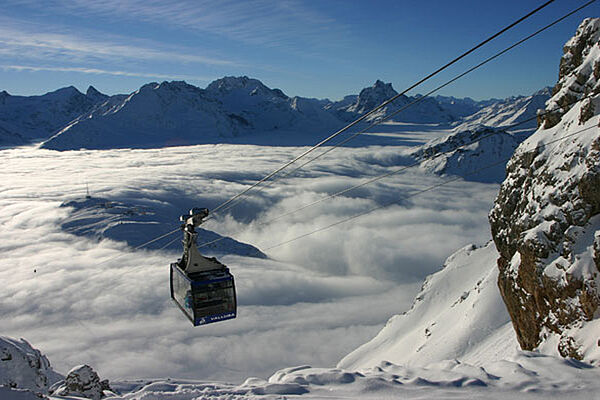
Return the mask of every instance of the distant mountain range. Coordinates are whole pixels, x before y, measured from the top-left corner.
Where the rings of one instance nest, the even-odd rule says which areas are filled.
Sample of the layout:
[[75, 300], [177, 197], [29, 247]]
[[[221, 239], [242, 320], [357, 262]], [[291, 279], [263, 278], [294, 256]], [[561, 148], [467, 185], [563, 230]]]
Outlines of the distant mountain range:
[[[19, 145], [37, 140], [42, 142], [41, 147], [55, 150], [125, 148], [150, 148], [208, 143], [233, 142], [267, 133], [292, 139], [313, 135], [322, 136], [342, 127], [397, 94], [391, 84], [377, 80], [373, 86], [364, 89], [357, 95], [350, 95], [339, 101], [286, 96], [280, 89], [271, 89], [258, 80], [243, 76], [218, 79], [204, 89], [179, 81], [146, 84], [132, 94], [107, 96], [90, 87], [84, 95], [72, 86], [39, 96], [13, 96], [4, 91], [0, 93], [0, 145]], [[487, 124], [498, 127], [502, 123], [532, 116], [538, 108], [542, 108], [550, 93], [542, 91], [532, 96], [522, 96], [499, 100], [476, 101], [470, 98], [403, 96], [368, 118], [368, 122], [396, 113], [391, 120], [398, 122], [442, 124]], [[503, 110], [504, 119], [499, 119], [497, 110]], [[414, 102], [409, 108], [401, 109]]]

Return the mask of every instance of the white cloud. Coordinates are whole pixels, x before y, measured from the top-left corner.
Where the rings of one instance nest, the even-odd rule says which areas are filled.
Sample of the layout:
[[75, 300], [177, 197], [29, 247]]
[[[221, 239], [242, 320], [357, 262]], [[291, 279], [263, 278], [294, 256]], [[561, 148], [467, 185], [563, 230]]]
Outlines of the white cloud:
[[324, 35], [336, 35], [340, 40], [344, 40], [344, 27], [332, 17], [327, 16], [304, 3], [293, 0], [281, 1], [262, 0], [238, 1], [231, 0], [217, 1], [169, 1], [147, 0], [67, 1], [58, 0], [44, 3], [48, 13], [64, 12], [79, 16], [102, 17], [127, 21], [143, 21], [151, 24], [221, 35], [234, 40], [261, 45], [308, 48], [320, 44]]
[[73, 72], [86, 74], [103, 75], [108, 75], [132, 77], [152, 78], [170, 80], [187, 80], [210, 81], [211, 78], [199, 76], [155, 73], [137, 72], [132, 72], [116, 70], [109, 70], [93, 68], [73, 67], [48, 67], [19, 65], [4, 65], [0, 64], [0, 69], [19, 71], [29, 71], [36, 72], [40, 71], [59, 72]]
[[[177, 215], [194, 206], [215, 206], [303, 149], [241, 145], [208, 145], [164, 149], [55, 152], [30, 148], [1, 150], [0, 184], [0, 250], [3, 256], [0, 262], [0, 324], [3, 335], [25, 337], [47, 354], [55, 366], [64, 372], [76, 364], [87, 363], [97, 368], [103, 378], [167, 376], [203, 379], [241, 380], [250, 375], [266, 376], [278, 368], [301, 364], [329, 366], [377, 333], [390, 315], [407, 310], [424, 276], [435, 270], [452, 251], [471, 241], [481, 243], [490, 239], [486, 215], [498, 186], [458, 182], [324, 232], [273, 250], [268, 261], [231, 255], [221, 257], [235, 275], [238, 288], [239, 319], [194, 329], [168, 298], [168, 265], [180, 255], [172, 251], [133, 251], [120, 242], [93, 240], [68, 234], [59, 227], [70, 210], [58, 207], [61, 202], [85, 196], [87, 183], [93, 196], [144, 204], [153, 208], [165, 231], [171, 230]], [[261, 227], [258, 223], [309, 202], [393, 167], [369, 163], [378, 154], [402, 149], [373, 147], [342, 150], [307, 167], [301, 176], [281, 180], [243, 201], [230, 216], [211, 221], [205, 226], [263, 248], [330, 223], [441, 180], [416, 170], [362, 189], [357, 197], [341, 197]]]
[[[67, 61], [76, 62], [107, 60], [113, 62], [122, 62], [128, 60], [174, 62], [219, 66], [240, 66], [236, 62], [227, 59], [198, 55], [201, 50], [197, 48], [193, 49], [171, 45], [166, 48], [167, 44], [148, 40], [143, 40], [95, 31], [83, 31], [71, 32], [55, 26], [43, 26], [3, 17], [0, 20], [0, 52], [5, 55], [20, 59]], [[105, 39], [99, 41], [98, 36]]]

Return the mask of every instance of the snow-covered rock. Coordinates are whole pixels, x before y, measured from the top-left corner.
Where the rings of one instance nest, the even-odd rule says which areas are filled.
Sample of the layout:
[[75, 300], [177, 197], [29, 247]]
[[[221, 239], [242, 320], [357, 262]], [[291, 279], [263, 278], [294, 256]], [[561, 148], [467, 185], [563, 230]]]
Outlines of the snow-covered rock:
[[56, 383], [50, 389], [50, 393], [54, 395], [65, 396], [76, 396], [83, 397], [94, 400], [99, 400], [107, 395], [113, 395], [108, 380], [101, 380], [96, 372], [89, 365], [80, 365], [71, 369], [64, 380]]
[[18, 389], [0, 385], [0, 399], [5, 400], [39, 400], [41, 399], [46, 400], [49, 398], [44, 395], [40, 393], [37, 393], [27, 389]]
[[[18, 340], [8, 337], [0, 336], [0, 386], [4, 385], [11, 388], [27, 389], [34, 393], [47, 393], [48, 387], [55, 382], [63, 378], [53, 370], [47, 358], [38, 350], [32, 347], [28, 342], [23, 339]], [[24, 400], [29, 394], [22, 394]], [[12, 393], [16, 398], [17, 394]], [[5, 399], [1, 395], [0, 398]]]
[[[557, 110], [540, 118], [539, 125], [549, 129], [556, 125], [577, 100], [593, 95], [600, 94], [600, 18], [587, 18], [581, 23], [573, 37], [564, 45], [559, 70], [559, 79], [553, 90], [553, 95], [547, 104], [547, 110]], [[580, 119], [581, 123], [595, 114], [588, 101], [588, 106], [582, 109]]]
[[[553, 354], [581, 359], [594, 363], [600, 362], [600, 348], [598, 341], [600, 302], [600, 134], [598, 112], [600, 108], [600, 95], [596, 94], [597, 80], [590, 68], [600, 62], [600, 19], [585, 19], [574, 38], [567, 42], [567, 52], [561, 62], [560, 88], [548, 102], [548, 108], [553, 109], [566, 98], [577, 97], [573, 92], [574, 87], [581, 88], [579, 95], [586, 93], [592, 97], [571, 106], [565, 113], [561, 112], [544, 121], [540, 129], [519, 146], [507, 167], [508, 175], [502, 186], [489, 217], [494, 240], [501, 256], [498, 261], [500, 290], [509, 312], [521, 347], [528, 350], [537, 349]], [[574, 64], [567, 67], [565, 60], [571, 60]]]

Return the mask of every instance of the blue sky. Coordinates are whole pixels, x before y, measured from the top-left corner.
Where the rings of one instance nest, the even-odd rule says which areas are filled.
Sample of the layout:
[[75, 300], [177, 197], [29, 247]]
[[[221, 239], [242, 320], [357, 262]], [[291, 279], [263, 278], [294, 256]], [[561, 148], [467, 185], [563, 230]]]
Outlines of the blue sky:
[[[486, 37], [544, 2], [540, 0], [475, 1], [471, 0], [377, 0], [365, 1], [331, 0], [311, 1], [289, 0], [276, 1], [264, 0], [234, 1], [184, 0], [180, 1], [147, 0], [4, 0], [0, 19], [0, 90], [23, 95], [39, 94], [72, 84], [83, 91], [90, 85], [107, 94], [128, 93], [151, 81], [182, 80], [204, 88], [213, 80], [228, 75], [245, 75], [259, 79], [268, 86], [281, 88], [287, 95], [337, 99], [371, 85], [377, 78], [391, 83], [400, 91]], [[572, 36], [583, 17], [599, 16], [600, 6], [594, 4], [487, 66], [443, 90], [441, 94], [480, 99], [530, 93], [544, 86], [555, 84], [563, 43]], [[425, 92], [583, 3], [583, 0], [558, 0], [538, 14], [424, 86], [414, 90], [412, 94]]]

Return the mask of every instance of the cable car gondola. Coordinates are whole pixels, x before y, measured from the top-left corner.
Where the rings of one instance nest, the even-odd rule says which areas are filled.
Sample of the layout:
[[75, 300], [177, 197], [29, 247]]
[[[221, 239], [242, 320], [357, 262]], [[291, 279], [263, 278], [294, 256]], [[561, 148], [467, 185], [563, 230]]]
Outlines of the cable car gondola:
[[200, 253], [196, 245], [197, 234], [195, 230], [203, 221], [208, 214], [208, 208], [193, 208], [188, 215], [181, 216], [183, 235], [183, 257], [170, 265], [170, 289], [171, 297], [183, 312], [195, 326], [236, 318], [236, 296], [234, 278], [227, 267], [214, 258], [203, 257]]

